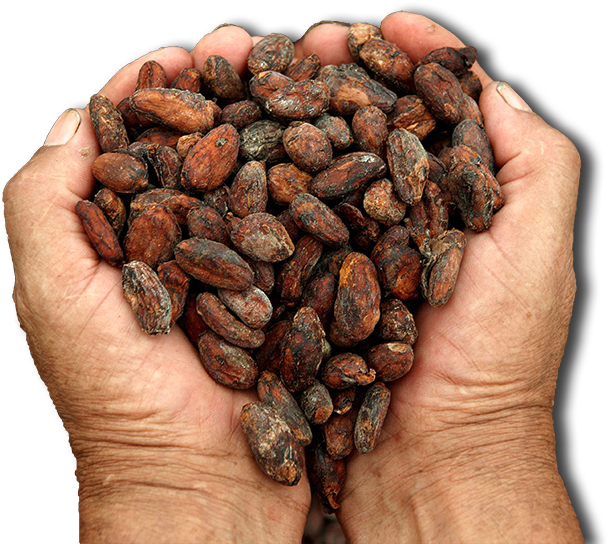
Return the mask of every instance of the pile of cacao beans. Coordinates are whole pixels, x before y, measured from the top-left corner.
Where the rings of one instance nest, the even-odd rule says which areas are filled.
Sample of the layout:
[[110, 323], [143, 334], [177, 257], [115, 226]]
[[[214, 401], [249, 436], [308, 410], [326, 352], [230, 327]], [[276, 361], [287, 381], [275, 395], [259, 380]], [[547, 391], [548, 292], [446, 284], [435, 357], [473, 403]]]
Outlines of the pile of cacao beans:
[[122, 270], [124, 292], [144, 333], [165, 335], [177, 323], [198, 348], [203, 368], [220, 385], [238, 389], [257, 387], [259, 400], [242, 407], [242, 427], [260, 469], [279, 483], [295, 486], [306, 469], [327, 513], [339, 508], [338, 495], [345, 482], [345, 460], [354, 449], [363, 454], [375, 449], [392, 396], [386, 383], [402, 378], [412, 367], [417, 333], [412, 311], [423, 302], [437, 307], [447, 303], [455, 287], [466, 240], [464, 229], [471, 233], [486, 230], [505, 201], [494, 175], [493, 155], [477, 102], [482, 85], [472, 70], [477, 51], [472, 47], [436, 49], [414, 64], [405, 52], [384, 39], [378, 27], [363, 23], [350, 25], [347, 43], [356, 63], [322, 66], [316, 54], [294, 61], [294, 44], [283, 34], [271, 34], [257, 43], [249, 54], [246, 77], [241, 78], [225, 57], [209, 56], [201, 71], [188, 67], [170, 83], [162, 66], [152, 60], [142, 65], [134, 93], [116, 105], [102, 95], [92, 96], [88, 109], [102, 152], [92, 166], [98, 186], [92, 201], [79, 201], [76, 210], [93, 245], [102, 259]]

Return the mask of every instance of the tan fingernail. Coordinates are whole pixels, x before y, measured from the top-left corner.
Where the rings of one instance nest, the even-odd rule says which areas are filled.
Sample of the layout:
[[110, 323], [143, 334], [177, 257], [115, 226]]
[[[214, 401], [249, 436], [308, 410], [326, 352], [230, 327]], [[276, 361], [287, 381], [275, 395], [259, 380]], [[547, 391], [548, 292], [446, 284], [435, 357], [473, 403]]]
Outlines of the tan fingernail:
[[81, 122], [81, 117], [77, 110], [70, 108], [63, 113], [54, 124], [45, 141], [44, 145], [48, 146], [65, 145], [75, 134]]
[[332, 24], [334, 25], [350, 27], [350, 24], [348, 23], [337, 21], [324, 20], [319, 22], [318, 22], [309, 27], [304, 34], [305, 37], [311, 30], [321, 25], [328, 24]]
[[528, 105], [512, 88], [508, 83], [502, 81], [497, 84], [496, 90], [499, 94], [505, 101], [511, 107], [520, 111], [528, 112], [532, 112], [532, 110]]
[[238, 25], [237, 25], [230, 23], [225, 23], [216, 27], [213, 31], [214, 32], [218, 30], [219, 29], [226, 27], [234, 27], [243, 28]]

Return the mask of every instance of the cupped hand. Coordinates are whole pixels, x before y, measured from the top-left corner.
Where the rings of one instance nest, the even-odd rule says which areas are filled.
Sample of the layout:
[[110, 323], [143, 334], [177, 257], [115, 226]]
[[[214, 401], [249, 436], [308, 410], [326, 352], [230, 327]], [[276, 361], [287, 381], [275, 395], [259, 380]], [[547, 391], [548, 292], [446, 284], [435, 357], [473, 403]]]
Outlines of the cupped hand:
[[[508, 86], [491, 80], [478, 65], [474, 67], [484, 85], [480, 105], [494, 152], [506, 203], [487, 232], [467, 235], [467, 245], [456, 289], [446, 307], [422, 307], [416, 316], [419, 333], [413, 370], [401, 381], [391, 385], [393, 399], [379, 446], [372, 453], [351, 458], [340, 518], [349, 539], [369, 542], [406, 540], [469, 541], [509, 540], [519, 528], [521, 540], [579, 541], [575, 517], [556, 469], [551, 412], [556, 377], [565, 342], [575, 288], [572, 266], [572, 232], [580, 163], [574, 145], [534, 114]], [[308, 487], [284, 488], [260, 474], [239, 429], [240, 407], [255, 395], [215, 385], [200, 366], [197, 353], [177, 326], [168, 336], [150, 338], [142, 333], [122, 294], [120, 272], [98, 259], [74, 211], [77, 200], [91, 197], [94, 182], [89, 169], [99, 151], [86, 110], [70, 110], [59, 119], [43, 147], [7, 185], [4, 194], [7, 229], [15, 268], [15, 303], [35, 361], [69, 433], [79, 466], [82, 542], [158, 541], [170, 534], [184, 542], [205, 540], [300, 540], [309, 503]], [[147, 60], [158, 60], [172, 79], [183, 67], [201, 67], [207, 55], [222, 54], [242, 73], [254, 40], [241, 28], [224, 26], [202, 39], [191, 54], [177, 47], [159, 50], [122, 69], [101, 92], [115, 103], [132, 92], [140, 65]], [[383, 35], [406, 50], [414, 61], [434, 48], [462, 43], [449, 32], [421, 16], [398, 12], [382, 21]], [[295, 45], [298, 58], [316, 52], [324, 64], [350, 62], [344, 25], [319, 25]]]
[[[481, 233], [466, 232], [467, 242], [456, 287], [446, 306], [434, 308], [425, 303], [414, 316], [419, 333], [412, 372], [391, 385], [392, 399], [379, 444], [372, 453], [349, 457], [340, 521], [352, 541], [481, 541], [577, 541], [582, 538], [555, 463], [552, 408], [558, 370], [566, 342], [575, 292], [572, 252], [573, 228], [581, 160], [572, 142], [548, 125], [506, 84], [492, 81], [476, 63], [473, 68], [485, 87], [479, 100], [506, 204], [495, 216], [490, 229]], [[380, 25], [384, 38], [399, 45], [416, 62], [431, 50], [444, 46], [463, 47], [463, 43], [451, 33], [423, 16], [402, 12], [388, 15]], [[353, 62], [346, 44], [347, 27], [326, 23], [313, 29], [296, 45], [301, 54], [319, 53], [324, 63]]]
[[[44, 145], [4, 188], [6, 225], [15, 269], [14, 301], [35, 362], [67, 430], [77, 462], [77, 475], [80, 486], [81, 542], [171, 542], [300, 540], [311, 498], [305, 476], [297, 487], [287, 488], [272, 481], [258, 469], [240, 427], [240, 407], [256, 398], [253, 391], [236, 391], [216, 384], [202, 368], [198, 353], [178, 326], [170, 334], [151, 337], [142, 332], [122, 292], [121, 271], [100, 260], [91, 245], [74, 210], [78, 200], [91, 198], [94, 185], [90, 167], [100, 152], [87, 110], [68, 110], [55, 124]], [[154, 59], [164, 67], [170, 81], [185, 67], [201, 67], [210, 54], [224, 55], [242, 75], [253, 40], [242, 28], [222, 27], [203, 38], [192, 52], [172, 47], [153, 52], [124, 67], [100, 92], [116, 103], [133, 92], [141, 64]]]

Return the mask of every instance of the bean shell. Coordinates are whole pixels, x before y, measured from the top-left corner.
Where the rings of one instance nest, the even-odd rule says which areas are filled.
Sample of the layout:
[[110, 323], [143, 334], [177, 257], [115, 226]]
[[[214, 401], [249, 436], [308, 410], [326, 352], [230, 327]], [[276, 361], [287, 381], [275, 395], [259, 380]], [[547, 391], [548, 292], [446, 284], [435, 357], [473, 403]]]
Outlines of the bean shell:
[[246, 351], [224, 340], [213, 331], [207, 330], [200, 334], [198, 342], [198, 348], [201, 361], [205, 369], [212, 379], [222, 385], [235, 389], [248, 389], [256, 383], [258, 376], [258, 370], [255, 362]]
[[244, 406], [241, 412], [241, 425], [258, 466], [269, 477], [281, 484], [289, 486], [296, 485], [300, 480], [304, 467], [304, 452], [303, 448], [288, 425], [273, 408], [261, 402], [253, 402]]
[[170, 296], [155, 272], [146, 264], [138, 261], [134, 261], [123, 266], [122, 271], [122, 283], [124, 296], [130, 304], [134, 314], [144, 332], [151, 335], [168, 334], [170, 330], [172, 311]]

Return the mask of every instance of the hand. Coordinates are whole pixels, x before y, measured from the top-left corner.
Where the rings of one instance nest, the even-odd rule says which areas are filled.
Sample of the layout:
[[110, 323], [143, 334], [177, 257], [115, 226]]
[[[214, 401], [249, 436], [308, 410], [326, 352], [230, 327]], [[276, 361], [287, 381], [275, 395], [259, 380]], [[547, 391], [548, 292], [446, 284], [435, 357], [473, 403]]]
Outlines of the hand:
[[[44, 146], [7, 185], [4, 194], [6, 223], [15, 271], [14, 301], [36, 365], [68, 432], [75, 457], [80, 488], [81, 542], [155, 542], [245, 541], [256, 542], [301, 540], [310, 500], [307, 480], [290, 489], [271, 481], [258, 469], [240, 428], [240, 407], [256, 398], [254, 391], [236, 391], [217, 385], [204, 371], [196, 350], [177, 326], [167, 336], [151, 337], [142, 332], [122, 294], [120, 271], [100, 260], [88, 241], [74, 207], [79, 200], [92, 197], [94, 182], [90, 168], [99, 151], [87, 110], [69, 110], [56, 122]], [[222, 27], [203, 38], [191, 53], [179, 48], [166, 48], [142, 57], [117, 73], [101, 92], [116, 103], [133, 92], [140, 65], [152, 58], [163, 65], [170, 81], [185, 67], [201, 67], [208, 55], [221, 53], [243, 74], [253, 39], [239, 27]]]
[[[481, 105], [500, 171], [507, 202], [488, 233], [469, 236], [459, 283], [450, 303], [441, 309], [426, 309], [416, 317], [420, 333], [414, 370], [403, 382], [393, 385], [393, 404], [382, 436], [386, 438], [373, 453], [352, 460], [340, 518], [349, 537], [364, 540], [372, 530], [377, 541], [379, 525], [387, 532], [381, 539], [469, 540], [466, 531], [474, 528], [477, 540], [492, 539], [481, 530], [493, 529], [508, 536], [513, 530], [532, 529], [541, 540], [551, 528], [567, 542], [581, 537], [555, 465], [550, 411], [557, 370], [566, 336], [574, 288], [571, 264], [571, 238], [578, 177], [578, 157], [571, 143], [532, 114], [511, 110], [479, 68], [486, 88]], [[16, 271], [15, 301], [36, 362], [67, 428], [77, 460], [81, 492], [82, 540], [129, 538], [155, 542], [155, 535], [184, 530], [191, 541], [200, 534], [269, 540], [268, 510], [277, 515], [271, 535], [285, 540], [300, 534], [309, 502], [303, 487], [283, 489], [261, 476], [238, 434], [238, 412], [249, 395], [217, 388], [200, 369], [196, 353], [177, 329], [163, 339], [144, 337], [122, 300], [119, 274], [96, 259], [74, 213], [75, 202], [92, 194], [91, 164], [98, 152], [86, 112], [64, 116], [59, 123], [80, 127], [69, 141], [57, 125], [44, 147], [10, 183], [5, 192], [7, 225]], [[242, 30], [227, 26], [204, 38], [190, 56], [184, 51], [172, 47], [142, 58], [120, 72], [102, 91], [116, 102], [132, 91], [139, 65], [153, 57], [166, 67], [171, 79], [182, 67], [201, 64], [208, 54], [221, 53], [241, 70], [252, 41]], [[402, 13], [387, 17], [382, 28], [386, 37], [402, 46], [415, 60], [433, 48], [461, 43], [450, 34], [422, 17]], [[298, 43], [299, 56], [316, 51], [325, 63], [349, 61], [344, 28], [321, 24]], [[562, 508], [562, 527], [552, 518], [534, 527], [517, 506], [532, 504]], [[231, 514], [247, 505], [248, 527], [218, 525], [218, 506]], [[503, 516], [505, 498], [514, 511]], [[521, 240], [525, 229], [530, 230], [525, 248]], [[550, 146], [558, 146], [561, 152], [553, 156]], [[129, 340], [140, 333], [137, 347]], [[221, 411], [208, 416], [205, 407]], [[534, 140], [522, 145], [521, 136]]]
[[[349, 459], [339, 518], [348, 538], [354, 542], [384, 541], [465, 542], [577, 542], [583, 539], [556, 465], [552, 410], [557, 375], [566, 340], [576, 286], [572, 262], [573, 227], [581, 162], [573, 144], [534, 113], [507, 84], [494, 82], [475, 64], [474, 69], [485, 86], [479, 103], [494, 152], [506, 204], [495, 216], [491, 229], [479, 234], [467, 232], [467, 243], [456, 288], [447, 305], [436, 309], [425, 304], [415, 316], [419, 332], [412, 372], [391, 386], [392, 401], [379, 444], [373, 452]], [[385, 39], [397, 43], [415, 62], [436, 47], [464, 45], [455, 36], [423, 16], [401, 12], [386, 16], [381, 27]], [[347, 28], [327, 23], [311, 30], [298, 46], [304, 55], [316, 51], [325, 63], [350, 62], [350, 55], [344, 45]]]

